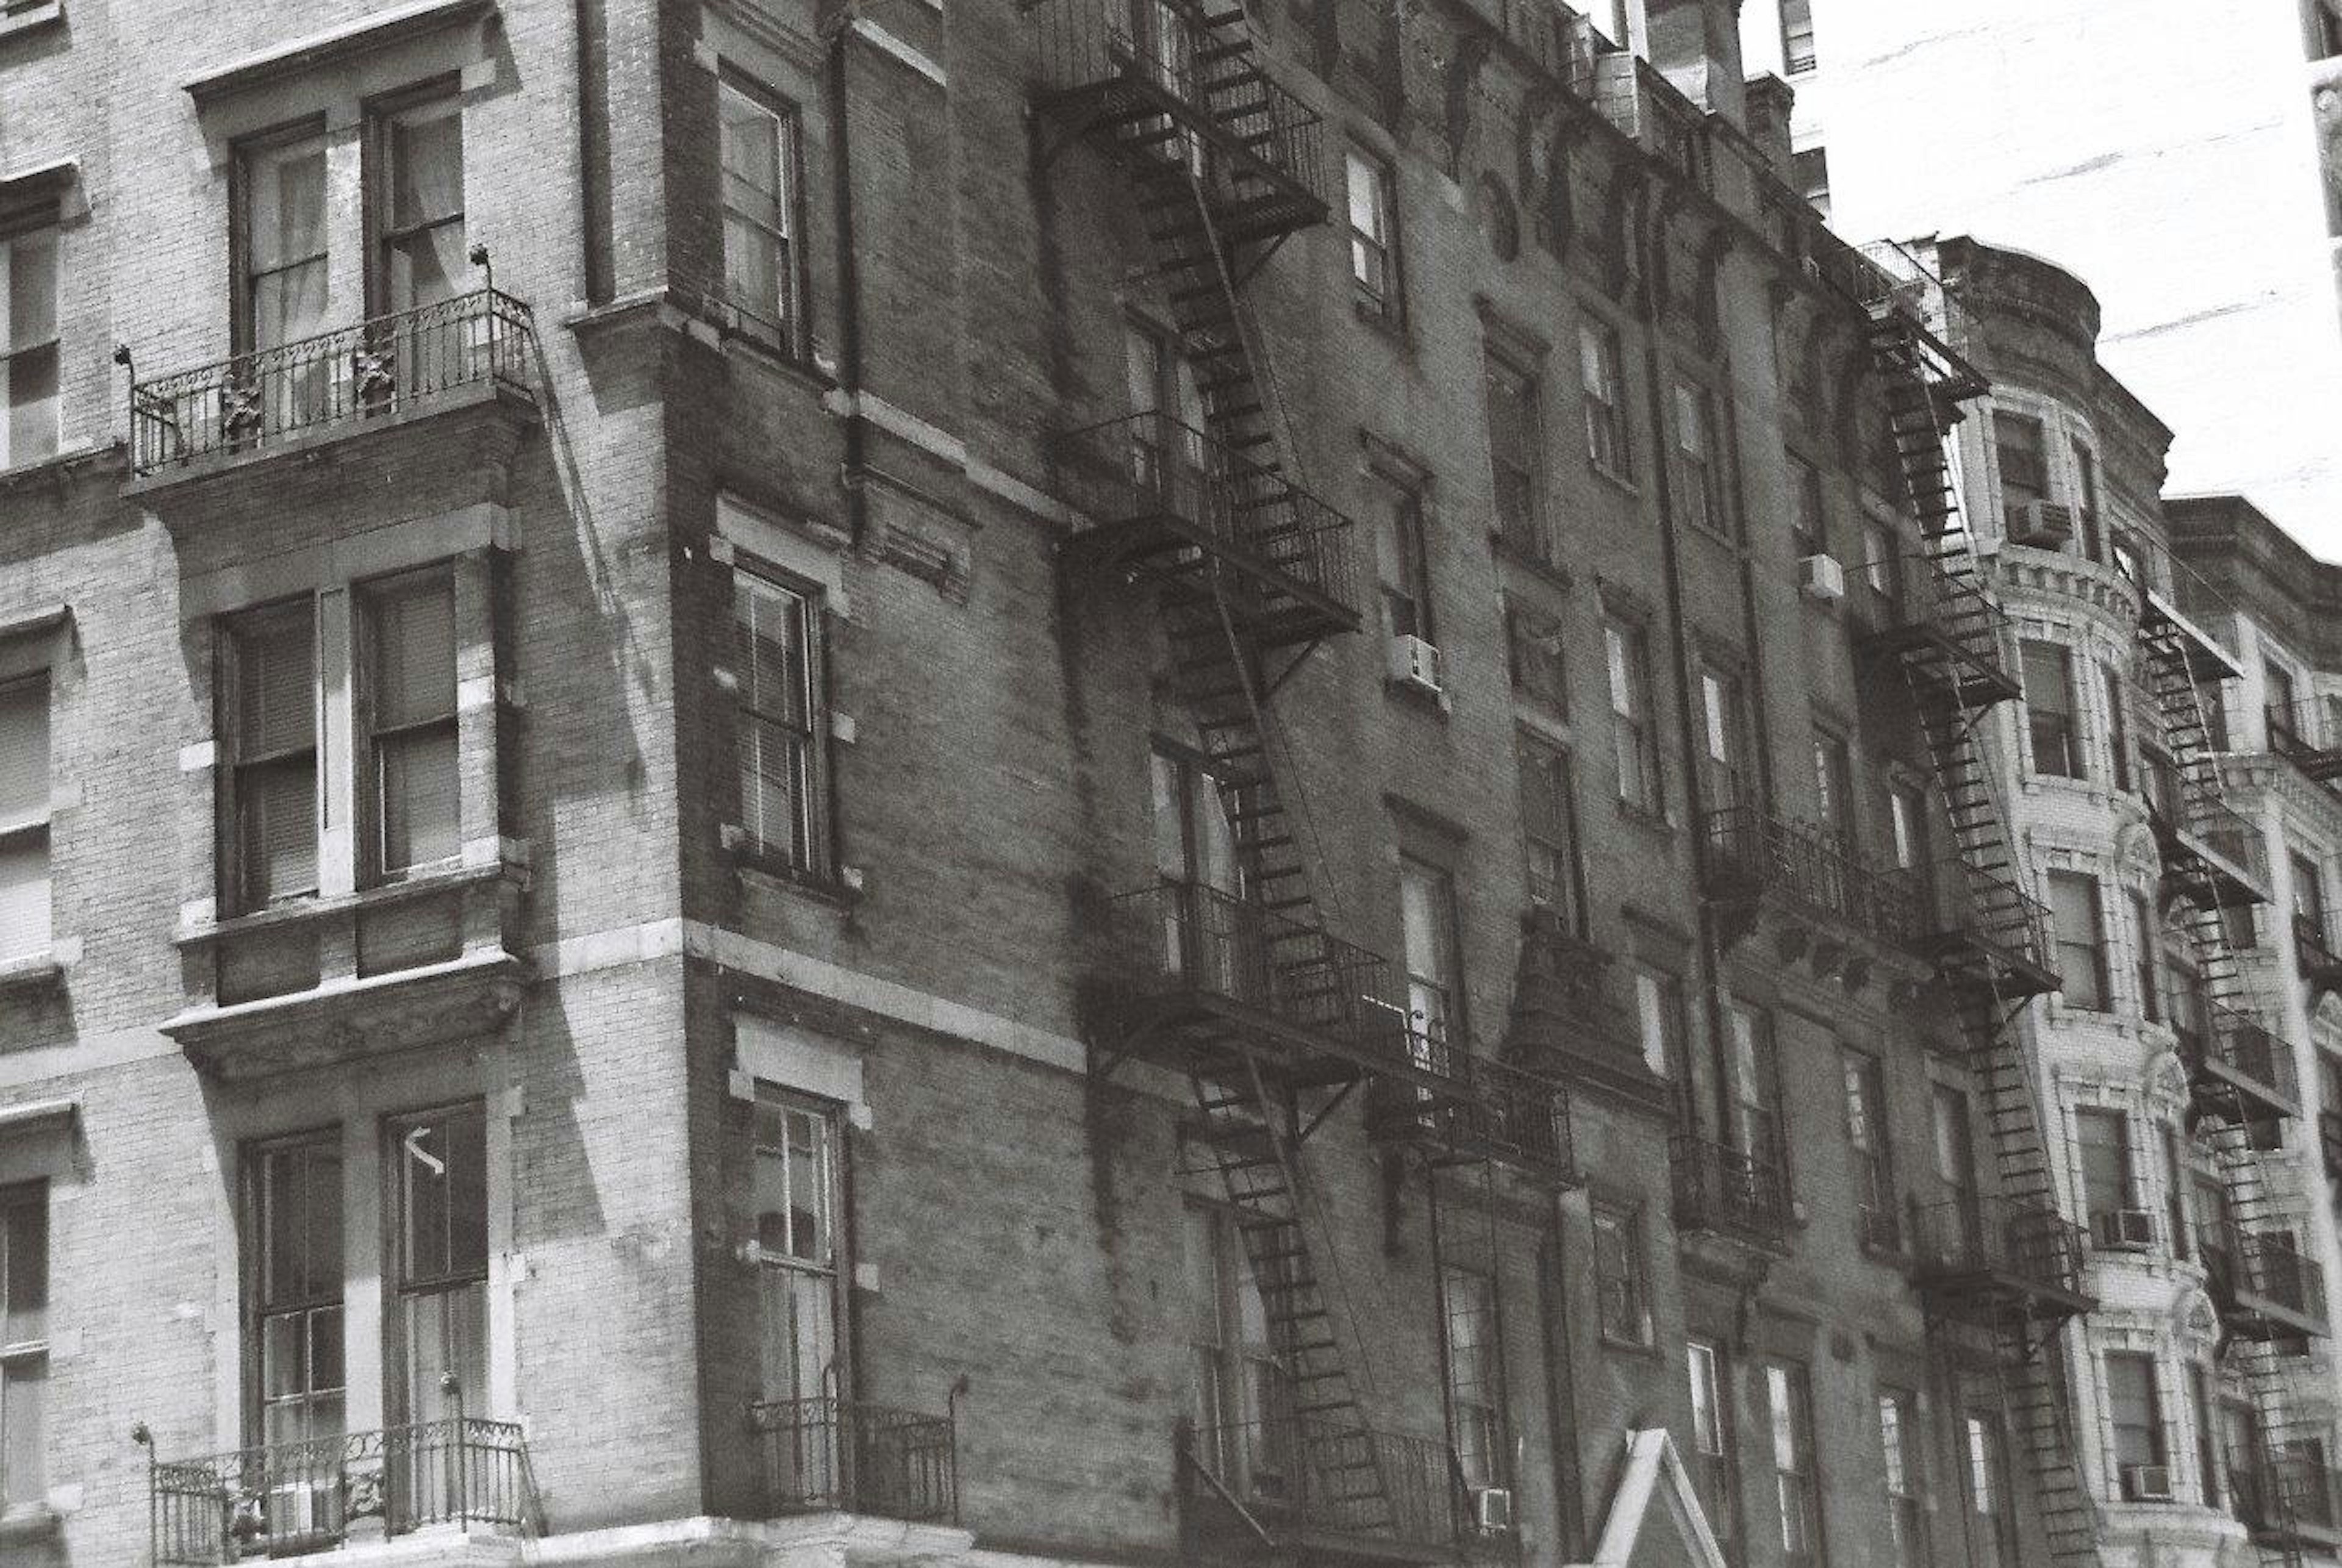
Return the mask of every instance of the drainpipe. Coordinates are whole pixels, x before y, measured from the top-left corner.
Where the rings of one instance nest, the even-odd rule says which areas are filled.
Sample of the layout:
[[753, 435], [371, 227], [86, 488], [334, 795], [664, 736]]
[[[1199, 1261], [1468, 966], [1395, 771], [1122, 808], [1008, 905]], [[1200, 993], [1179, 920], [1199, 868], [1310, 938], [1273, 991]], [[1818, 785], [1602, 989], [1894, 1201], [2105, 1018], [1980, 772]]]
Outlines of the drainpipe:
[[857, 5], [846, 0], [830, 19], [828, 105], [839, 300], [839, 387], [847, 401], [842, 478], [848, 535], [858, 543], [864, 538], [866, 510], [862, 477], [866, 454], [866, 427], [858, 403], [864, 379], [860, 277], [856, 234], [848, 95], [848, 45]]
[[1561, 1195], [1556, 1193], [1552, 1199], [1537, 1269], [1540, 1320], [1545, 1326], [1548, 1445], [1551, 1456], [1559, 1552], [1563, 1561], [1576, 1561], [1586, 1554], [1586, 1523], [1587, 1509], [1584, 1473], [1577, 1450], [1580, 1420], [1575, 1393], [1576, 1369], [1566, 1290], [1556, 1286], [1564, 1278], [1564, 1212]]

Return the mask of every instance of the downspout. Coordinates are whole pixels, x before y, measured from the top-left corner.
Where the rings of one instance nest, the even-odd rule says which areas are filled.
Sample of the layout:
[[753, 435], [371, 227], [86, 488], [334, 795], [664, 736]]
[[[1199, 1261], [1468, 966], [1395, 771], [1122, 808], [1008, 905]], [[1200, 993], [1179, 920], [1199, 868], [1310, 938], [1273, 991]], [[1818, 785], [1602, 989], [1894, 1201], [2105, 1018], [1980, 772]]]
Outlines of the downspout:
[[607, 64], [608, 45], [605, 0], [575, 0], [580, 220], [584, 248], [584, 295], [589, 306], [608, 304], [616, 290], [610, 193]]
[[1576, 1561], [1586, 1555], [1588, 1500], [1585, 1493], [1585, 1475], [1577, 1450], [1579, 1414], [1575, 1396], [1576, 1362], [1566, 1289], [1556, 1286], [1564, 1278], [1562, 1195], [1554, 1193], [1537, 1269], [1540, 1319], [1545, 1327], [1548, 1439], [1560, 1553], [1564, 1561]]
[[854, 0], [845, 0], [829, 22], [828, 106], [840, 316], [838, 383], [846, 409], [841, 475], [847, 534], [858, 544], [864, 538], [866, 507], [862, 477], [866, 455], [866, 428], [859, 403], [864, 374], [861, 311], [861, 286], [856, 234], [848, 94], [849, 79], [847, 48], [856, 9]]

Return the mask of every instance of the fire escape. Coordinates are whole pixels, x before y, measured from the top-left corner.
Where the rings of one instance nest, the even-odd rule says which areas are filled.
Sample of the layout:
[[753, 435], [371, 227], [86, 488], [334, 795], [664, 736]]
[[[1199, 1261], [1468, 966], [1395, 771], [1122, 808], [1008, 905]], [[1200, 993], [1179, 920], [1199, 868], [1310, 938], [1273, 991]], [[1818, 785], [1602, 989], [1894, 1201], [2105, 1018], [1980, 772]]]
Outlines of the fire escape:
[[[2190, 1082], [2192, 1132], [2217, 1165], [2221, 1194], [2218, 1214], [2198, 1214], [2197, 1245], [2220, 1312], [2227, 1368], [2250, 1398], [2253, 1417], [2247, 1439], [2259, 1452], [2227, 1454], [2232, 1506], [2248, 1526], [2264, 1568], [2297, 1568], [2304, 1559], [2301, 1491], [2291, 1436], [2284, 1345], [2288, 1339], [2327, 1332], [2318, 1271], [2282, 1233], [2276, 1192], [2262, 1157], [2285, 1119], [2300, 1115], [2288, 1048], [2246, 1011], [2247, 988], [2230, 937], [2229, 914], [2269, 901], [2257, 834], [2227, 807], [2203, 704], [2203, 690], [2232, 674], [2226, 655], [2142, 576], [2139, 649], [2155, 712], [2171, 761], [2160, 805], [2167, 903], [2174, 906], [2192, 949], [2198, 995], [2182, 1005], [2178, 1033]], [[2321, 1457], [2314, 1480], [2325, 1482]]]
[[2082, 1483], [2059, 1329], [2096, 1305], [2083, 1287], [2084, 1236], [2057, 1207], [2044, 1132], [2041, 1093], [2018, 1021], [2030, 999], [2056, 988], [2043, 907], [2025, 892], [2008, 821], [1980, 730], [1995, 706], [2021, 694], [2011, 674], [2006, 623], [1981, 576], [1960, 511], [1945, 442], [1965, 403], [1987, 385], [1947, 345], [1927, 319], [1927, 290], [1847, 249], [1816, 257], [1817, 269], [1866, 305], [1871, 361], [1881, 381], [1900, 474], [1919, 523], [1925, 547], [1902, 579], [1899, 606], [1863, 640], [1867, 655], [1894, 664], [1922, 731], [1956, 843], [1957, 859], [1928, 880], [1927, 929], [1914, 945], [1934, 963], [1957, 1021], [1967, 1059], [1980, 1086], [1997, 1182], [1994, 1197], [1957, 1200], [1919, 1214], [1915, 1275], [1936, 1352], [1961, 1409], [1969, 1367], [1981, 1359], [2031, 1461], [2037, 1505], [2050, 1557], [2060, 1565], [2098, 1562], [2095, 1512]]
[[1286, 238], [1327, 215], [1319, 118], [1269, 76], [1235, 0], [1036, 0], [1040, 111], [1057, 139], [1047, 157], [1083, 142], [1107, 155], [1136, 207], [1196, 407], [1144, 411], [1063, 436], [1053, 451], [1056, 486], [1089, 522], [1065, 548], [1066, 579], [1081, 592], [1115, 581], [1151, 589], [1167, 646], [1172, 689], [1189, 714], [1232, 840], [1233, 874], [1171, 876], [1115, 901], [1086, 998], [1101, 1075], [1126, 1059], [1168, 1066], [1192, 1084], [1188, 1148], [1216, 1169], [1233, 1209], [1276, 1366], [1256, 1408], [1181, 1427], [1182, 1547], [1196, 1561], [1448, 1560], [1491, 1526], [1464, 1491], [1453, 1442], [1376, 1430], [1368, 1422], [1372, 1354], [1357, 1337], [1301, 1151], [1306, 1137], [1362, 1085], [1377, 1140], [1424, 1149], [1430, 1163], [1499, 1162], [1545, 1180], [1567, 1179], [1566, 1111], [1557, 1084], [1482, 1057], [1410, 1017], [1408, 992], [1388, 961], [1327, 933], [1310, 871], [1319, 845], [1273, 699], [1313, 646], [1359, 626], [1351, 523], [1297, 484], [1287, 424], [1242, 288]]

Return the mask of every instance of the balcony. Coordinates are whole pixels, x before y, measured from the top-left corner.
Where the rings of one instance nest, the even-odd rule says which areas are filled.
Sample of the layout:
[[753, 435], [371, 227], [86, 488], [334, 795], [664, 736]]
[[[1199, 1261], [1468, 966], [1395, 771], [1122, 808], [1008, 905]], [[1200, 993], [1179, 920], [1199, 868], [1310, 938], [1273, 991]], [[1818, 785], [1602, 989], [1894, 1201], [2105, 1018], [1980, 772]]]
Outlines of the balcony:
[[2002, 1328], [2031, 1323], [2050, 1327], [2097, 1304], [2082, 1283], [2086, 1248], [2083, 1229], [2044, 1203], [2000, 1198], [1966, 1198], [1930, 1205], [1915, 1212], [1913, 1281], [1931, 1311], [1981, 1326]]
[[1194, 1524], [1210, 1563], [1241, 1562], [1250, 1548], [1403, 1562], [1447, 1562], [1477, 1535], [1465, 1510], [1460, 1470], [1447, 1443], [1429, 1438], [1287, 1418], [1197, 1429], [1186, 1434], [1181, 1452], [1203, 1484], [1187, 1494]]
[[1071, 432], [1052, 443], [1050, 455], [1056, 493], [1096, 524], [1076, 537], [1069, 552], [1087, 566], [1148, 574], [1166, 582], [1195, 583], [1216, 566], [1226, 603], [1268, 645], [1303, 642], [1357, 628], [1360, 618], [1355, 532], [1349, 519], [1275, 472], [1244, 461], [1200, 431], [1164, 415], [1145, 412]]
[[287, 344], [241, 354], [202, 367], [135, 382], [131, 396], [133, 484], [150, 489], [187, 476], [402, 424], [437, 412], [485, 407], [534, 414], [532, 315], [527, 305], [495, 290], [486, 289]]
[[2197, 1226], [2198, 1254], [2206, 1266], [2208, 1284], [2225, 1326], [2236, 1336], [2257, 1341], [2328, 1333], [2322, 1273], [2317, 1263], [2300, 1253], [2288, 1237], [2277, 1233], [2247, 1233], [2231, 1223]]
[[1123, 0], [1039, 0], [1027, 10], [1036, 32], [1040, 107], [1075, 137], [1092, 139], [1116, 159], [1148, 170], [1189, 174], [1212, 211], [1215, 233], [1226, 244], [1276, 239], [1322, 221], [1329, 209], [1321, 116], [1263, 71], [1241, 12], [1230, 6], [1234, 20], [1208, 16], [1202, 0], [1167, 0], [1135, 6]]
[[2209, 1030], [2175, 1023], [2174, 1028], [2183, 1059], [2188, 1064], [2194, 1107], [2198, 1115], [2221, 1124], [2250, 1124], [2301, 1114], [2290, 1046], [2249, 1015], [2235, 1009], [2214, 1005]]
[[427, 1526], [451, 1524], [531, 1535], [541, 1531], [525, 1445], [515, 1423], [459, 1417], [340, 1436], [267, 1445], [192, 1460], [157, 1461], [150, 1465], [151, 1563], [189, 1568], [330, 1550], [356, 1541], [406, 1534]]
[[2342, 779], [2342, 722], [2334, 712], [2317, 700], [2303, 700], [2289, 704], [2265, 706], [2264, 716], [2270, 752], [2284, 757], [2313, 782], [2332, 784]]
[[2175, 809], [2167, 783], [2149, 787], [2148, 816], [2174, 889], [2197, 904], [2215, 908], [2238, 908], [2269, 902], [2272, 894], [2263, 836], [2252, 822], [2217, 800], [2200, 801], [2184, 814]]
[[1439, 1060], [1458, 1088], [1453, 1094], [1437, 1095], [1417, 1088], [1376, 1081], [1368, 1098], [1367, 1123], [1370, 1134], [1377, 1143], [1407, 1144], [1431, 1150], [1435, 1158], [1450, 1163], [1487, 1160], [1508, 1165], [1530, 1179], [1561, 1188], [1578, 1184], [1567, 1088], [1556, 1080], [1466, 1049], [1435, 1048], [1430, 1042], [1411, 1038], [1408, 1054], [1418, 1062]]
[[1903, 660], [1917, 678], [1967, 711], [2022, 696], [2015, 674], [2014, 634], [2005, 614], [1987, 598], [1977, 583], [1952, 574], [1935, 555], [1921, 552], [1866, 564], [1862, 582], [1849, 597], [1849, 620], [1857, 652], [1868, 658]]
[[827, 1397], [755, 1403], [749, 1416], [765, 1510], [772, 1518], [810, 1513], [836, 1512], [919, 1523], [956, 1523], [958, 1512], [956, 1425], [952, 1415], [934, 1416]]
[[1769, 899], [1796, 912], [1891, 943], [1909, 942], [1920, 930], [1923, 894], [1913, 878], [1876, 866], [1836, 834], [1813, 825], [1791, 823], [1754, 806], [1733, 806], [1707, 813], [1701, 869], [1709, 896], [1731, 904]]
[[2329, 1553], [2342, 1544], [2342, 1474], [2327, 1459], [2323, 1443], [2314, 1441], [2276, 1446], [2270, 1453], [2226, 1454], [2226, 1467], [2232, 1510], [2259, 1544], [2282, 1551]]
[[2297, 912], [2293, 915], [2291, 924], [2301, 979], [2315, 994], [2342, 990], [2342, 955], [2337, 953], [2323, 918]]
[[2010, 1003], [2059, 989], [2063, 980], [2054, 967], [2047, 907], [2010, 879], [1954, 860], [1938, 864], [1921, 881], [1922, 908], [1917, 934], [1907, 944], [1913, 951], [1928, 959], [1949, 983], [1962, 989], [1988, 989]]
[[1786, 1179], [1777, 1163], [1692, 1134], [1679, 1133], [1670, 1142], [1673, 1222], [1678, 1232], [1720, 1234], [1769, 1248], [1786, 1244], [1791, 1217]]
[[1166, 882], [1110, 900], [1099, 934], [1102, 943], [1085, 996], [1125, 1055], [1154, 1061], [1184, 1074], [1244, 1075], [1246, 1055], [1295, 1088], [1345, 1084], [1371, 1074], [1388, 1077], [1448, 1098], [1462, 1098], [1465, 1089], [1447, 1071], [1447, 1054], [1410, 1052], [1404, 992], [1388, 960], [1219, 890], [1192, 883]]

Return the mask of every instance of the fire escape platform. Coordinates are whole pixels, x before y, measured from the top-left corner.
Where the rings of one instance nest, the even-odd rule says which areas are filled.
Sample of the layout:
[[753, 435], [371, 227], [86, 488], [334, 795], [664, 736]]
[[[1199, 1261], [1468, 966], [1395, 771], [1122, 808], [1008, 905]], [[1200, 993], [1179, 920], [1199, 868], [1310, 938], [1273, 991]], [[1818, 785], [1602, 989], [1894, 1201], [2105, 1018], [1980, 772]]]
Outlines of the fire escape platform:
[[1916, 677], [1931, 685], [1947, 689], [1947, 694], [1959, 706], [1971, 711], [2022, 698], [2022, 687], [2011, 671], [1974, 655], [1953, 631], [1934, 622], [1917, 621], [1886, 625], [1859, 637], [1857, 652], [1867, 657], [1906, 660]]
[[2182, 612], [2162, 591], [2149, 584], [2144, 584], [2142, 595], [2148, 620], [2163, 623], [2169, 628], [2185, 654], [2189, 678], [2198, 682], [2240, 678], [2244, 673], [2242, 665], [2213, 634]]
[[1290, 645], [1358, 630], [1362, 616], [1355, 607], [1249, 549], [1234, 544], [1177, 510], [1166, 507], [1122, 518], [1075, 536], [1063, 549], [1066, 567], [1075, 572], [1124, 572], [1133, 578], [1208, 594], [1201, 580], [1218, 568], [1238, 579], [1225, 598], [1233, 614], [1266, 646]]
[[2063, 975], [2037, 957], [1973, 926], [1927, 933], [1912, 939], [1911, 949], [1935, 964], [1944, 979], [1957, 989], [1980, 990], [1988, 987], [2002, 1000], [2014, 1003], [2063, 989]]

